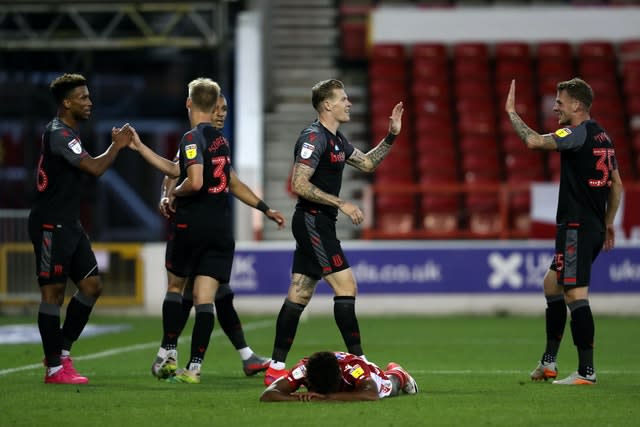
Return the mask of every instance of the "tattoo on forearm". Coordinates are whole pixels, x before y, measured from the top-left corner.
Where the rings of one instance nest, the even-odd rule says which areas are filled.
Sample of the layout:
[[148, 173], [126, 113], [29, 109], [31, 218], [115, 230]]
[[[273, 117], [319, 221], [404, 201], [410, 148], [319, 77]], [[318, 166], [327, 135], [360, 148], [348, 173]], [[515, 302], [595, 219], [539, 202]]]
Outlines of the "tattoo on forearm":
[[297, 164], [294, 168], [292, 180], [293, 188], [299, 196], [309, 201], [334, 206], [340, 206], [340, 199], [332, 195], [321, 190], [311, 183], [310, 179], [314, 172], [314, 169], [303, 165]]
[[385, 158], [390, 151], [392, 146], [383, 140], [383, 141], [367, 153], [366, 156], [370, 159], [373, 164], [374, 169], [379, 165], [381, 161]]
[[535, 132], [528, 126], [524, 122], [515, 112], [510, 112], [509, 117], [514, 129], [520, 138], [526, 143], [529, 136], [535, 135]]

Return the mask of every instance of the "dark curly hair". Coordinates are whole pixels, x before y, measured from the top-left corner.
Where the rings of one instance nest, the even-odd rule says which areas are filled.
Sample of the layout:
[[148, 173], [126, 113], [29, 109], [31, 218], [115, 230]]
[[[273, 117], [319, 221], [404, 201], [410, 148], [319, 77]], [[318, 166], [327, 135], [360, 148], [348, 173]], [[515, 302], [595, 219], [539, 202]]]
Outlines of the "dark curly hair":
[[70, 92], [77, 87], [87, 85], [87, 80], [82, 74], [75, 74], [65, 73], [52, 81], [50, 85], [50, 90], [57, 105], [61, 104], [69, 95]]
[[339, 391], [341, 380], [341, 374], [338, 362], [334, 353], [327, 351], [321, 351], [313, 354], [309, 357], [306, 363], [307, 378], [309, 391], [325, 394]]

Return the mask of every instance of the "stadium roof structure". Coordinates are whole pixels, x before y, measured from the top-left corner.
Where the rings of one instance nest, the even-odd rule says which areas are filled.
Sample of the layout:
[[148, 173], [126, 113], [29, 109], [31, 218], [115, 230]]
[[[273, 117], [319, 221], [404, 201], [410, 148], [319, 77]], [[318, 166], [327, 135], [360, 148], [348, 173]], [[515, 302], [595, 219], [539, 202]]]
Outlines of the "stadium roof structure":
[[228, 30], [227, 18], [229, 3], [237, 0], [215, 0], [204, 2], [141, 2], [112, 0], [108, 2], [85, 1], [81, 2], [70, 2], [50, 0], [36, 2], [18, 2], [0, 6], [0, 50], [33, 50], [70, 49], [89, 50], [112, 49], [133, 49], [151, 47], [172, 47], [191, 49], [216, 47], [223, 41]]

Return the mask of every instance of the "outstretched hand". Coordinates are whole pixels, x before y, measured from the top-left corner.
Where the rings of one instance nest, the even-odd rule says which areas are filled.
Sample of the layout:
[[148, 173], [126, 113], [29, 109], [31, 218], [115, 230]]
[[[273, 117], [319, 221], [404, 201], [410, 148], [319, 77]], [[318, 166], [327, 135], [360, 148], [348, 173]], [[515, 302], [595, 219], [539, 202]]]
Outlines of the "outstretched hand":
[[400, 133], [402, 125], [402, 117], [404, 109], [402, 104], [404, 103], [400, 102], [395, 105], [389, 118], [389, 132], [394, 135], [398, 135]]
[[135, 128], [131, 128], [132, 130], [132, 137], [128, 146], [131, 149], [138, 152], [143, 144]]
[[112, 127], [111, 137], [117, 148], [121, 149], [128, 145], [132, 137], [132, 129], [128, 123], [127, 123], [120, 128]]
[[505, 104], [505, 111], [508, 113], [516, 112], [515, 107], [515, 80], [514, 78], [511, 82], [510, 87], [507, 98]]

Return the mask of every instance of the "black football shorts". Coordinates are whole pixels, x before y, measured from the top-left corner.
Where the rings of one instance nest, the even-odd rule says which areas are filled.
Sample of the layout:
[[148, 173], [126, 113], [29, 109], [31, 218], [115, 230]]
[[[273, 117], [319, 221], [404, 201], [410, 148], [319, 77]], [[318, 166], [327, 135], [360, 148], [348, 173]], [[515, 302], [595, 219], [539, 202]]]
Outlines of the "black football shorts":
[[96, 258], [86, 234], [80, 223], [60, 224], [41, 222], [31, 218], [29, 224], [29, 233], [34, 248], [37, 278], [40, 286], [56, 283], [66, 283], [68, 277], [76, 284], [82, 279], [99, 274]]
[[568, 223], [570, 224], [558, 224], [556, 231], [555, 254], [551, 269], [557, 272], [558, 284], [565, 286], [589, 286], [591, 273], [592, 264], [600, 252], [604, 243], [605, 233], [600, 231], [587, 230], [581, 229], [579, 224]]
[[292, 272], [301, 274], [318, 280], [325, 275], [344, 270], [350, 267], [341, 247], [340, 242], [337, 238], [334, 219], [320, 212], [307, 212], [299, 209], [294, 212], [292, 223], [292, 231], [297, 244], [294, 252]]
[[179, 277], [194, 277], [198, 275], [213, 277], [221, 284], [229, 283], [235, 248], [235, 243], [231, 230], [213, 227], [211, 224], [179, 223], [174, 222], [171, 226], [171, 230], [165, 252], [165, 265], [167, 270]]

